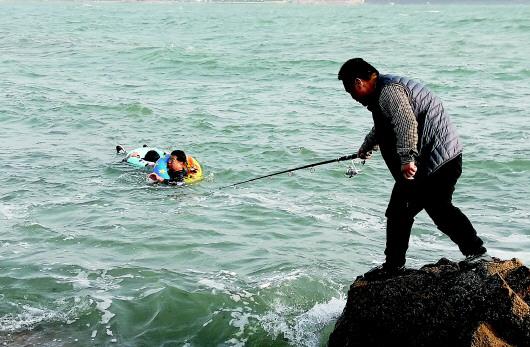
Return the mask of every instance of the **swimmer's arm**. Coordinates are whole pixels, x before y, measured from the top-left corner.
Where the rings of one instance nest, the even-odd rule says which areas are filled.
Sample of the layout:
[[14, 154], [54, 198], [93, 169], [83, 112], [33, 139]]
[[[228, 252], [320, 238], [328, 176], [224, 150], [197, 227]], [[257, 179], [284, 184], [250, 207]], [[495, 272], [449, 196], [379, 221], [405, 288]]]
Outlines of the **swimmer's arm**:
[[150, 179], [159, 183], [163, 183], [168, 184], [169, 182], [169, 180], [163, 178], [157, 174], [156, 173], [152, 173], [148, 175], [149, 179]]
[[189, 173], [187, 174], [193, 174], [198, 172], [198, 165], [197, 165], [195, 160], [192, 158], [190, 167], [189, 168]]

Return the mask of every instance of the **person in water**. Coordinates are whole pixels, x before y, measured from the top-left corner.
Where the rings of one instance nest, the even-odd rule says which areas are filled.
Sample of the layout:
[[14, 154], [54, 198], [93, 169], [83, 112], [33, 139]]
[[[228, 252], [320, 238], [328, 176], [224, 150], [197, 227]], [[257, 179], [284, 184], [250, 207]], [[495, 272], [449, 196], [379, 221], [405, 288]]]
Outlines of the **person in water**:
[[373, 66], [359, 57], [345, 61], [338, 74], [338, 79], [342, 81], [345, 90], [355, 100], [367, 108], [372, 114], [374, 125], [357, 152], [360, 159], [369, 159], [373, 150], [379, 148], [388, 168], [395, 180], [387, 211], [385, 262], [364, 275], [367, 279], [398, 274], [404, 269], [411, 230], [416, 215], [424, 209], [440, 230], [456, 243], [468, 261], [491, 260], [481, 239], [467, 217], [451, 202], [456, 183], [462, 172], [462, 145], [454, 127], [440, 100], [422, 84], [404, 77], [380, 74]]
[[149, 174], [148, 178], [155, 182], [167, 184], [184, 185], [184, 178], [194, 174], [198, 172], [199, 168], [198, 164], [192, 156], [186, 155], [184, 151], [180, 150], [175, 150], [171, 152], [171, 153], [167, 163], [167, 172], [170, 178], [166, 179], [154, 172]]
[[143, 158], [142, 159], [140, 153], [136, 152], [132, 152], [129, 156], [130, 157], [136, 157], [140, 158], [140, 162], [145, 162], [146, 167], [147, 166], [154, 167], [157, 160], [161, 158], [157, 151], [153, 150], [149, 150], [149, 152], [148, 150]]
[[[131, 153], [127, 154], [127, 155], [122, 161], [126, 162], [129, 158], [139, 158], [139, 160], [140, 164], [144, 164], [145, 166], [154, 167], [156, 162], [160, 157], [159, 153], [155, 150], [148, 150], [144, 156], [145, 157], [141, 157], [141, 153], [134, 151]], [[118, 154], [122, 153], [126, 153], [125, 149], [120, 145], [116, 145], [116, 151]], [[147, 148], [147, 145], [142, 146]]]

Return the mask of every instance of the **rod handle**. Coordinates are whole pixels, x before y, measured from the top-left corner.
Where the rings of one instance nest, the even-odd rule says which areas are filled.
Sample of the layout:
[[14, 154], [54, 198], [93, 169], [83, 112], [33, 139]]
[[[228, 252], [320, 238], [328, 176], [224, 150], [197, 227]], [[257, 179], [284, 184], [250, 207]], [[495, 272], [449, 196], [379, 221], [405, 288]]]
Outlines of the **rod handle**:
[[352, 155], [348, 155], [337, 158], [337, 161], [343, 161], [355, 159], [357, 158], [357, 154], [350, 154]]

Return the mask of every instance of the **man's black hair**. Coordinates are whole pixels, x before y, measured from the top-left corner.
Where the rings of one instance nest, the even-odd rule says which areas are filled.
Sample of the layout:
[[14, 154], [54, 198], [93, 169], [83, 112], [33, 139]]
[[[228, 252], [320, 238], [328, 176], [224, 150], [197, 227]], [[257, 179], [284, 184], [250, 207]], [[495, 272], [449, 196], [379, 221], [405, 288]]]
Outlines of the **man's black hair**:
[[145, 155], [143, 159], [143, 160], [151, 162], [156, 162], [160, 157], [160, 155], [156, 152], [158, 151], [153, 150], [149, 150]]
[[351, 81], [356, 78], [360, 78], [364, 80], [369, 80], [374, 72], [379, 77], [379, 71], [361, 58], [354, 58], [345, 62], [340, 69], [338, 75], [338, 79], [344, 81]]
[[185, 151], [179, 150], [175, 150], [171, 152], [171, 156], [176, 156], [176, 157], [179, 162], [186, 163], [187, 161], [186, 156], [184, 152]]

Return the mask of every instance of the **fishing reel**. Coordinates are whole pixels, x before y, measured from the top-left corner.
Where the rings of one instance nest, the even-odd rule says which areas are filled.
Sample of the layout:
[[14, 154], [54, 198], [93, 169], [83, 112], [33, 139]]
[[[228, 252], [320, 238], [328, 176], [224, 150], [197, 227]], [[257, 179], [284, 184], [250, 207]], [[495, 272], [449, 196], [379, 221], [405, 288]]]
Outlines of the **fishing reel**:
[[[356, 167], [355, 163], [355, 159], [353, 160], [352, 160], [345, 173], [345, 175], [349, 178], [351, 178], [361, 173], [361, 170]], [[365, 160], [362, 160], [361, 163], [363, 165], [365, 164]]]

